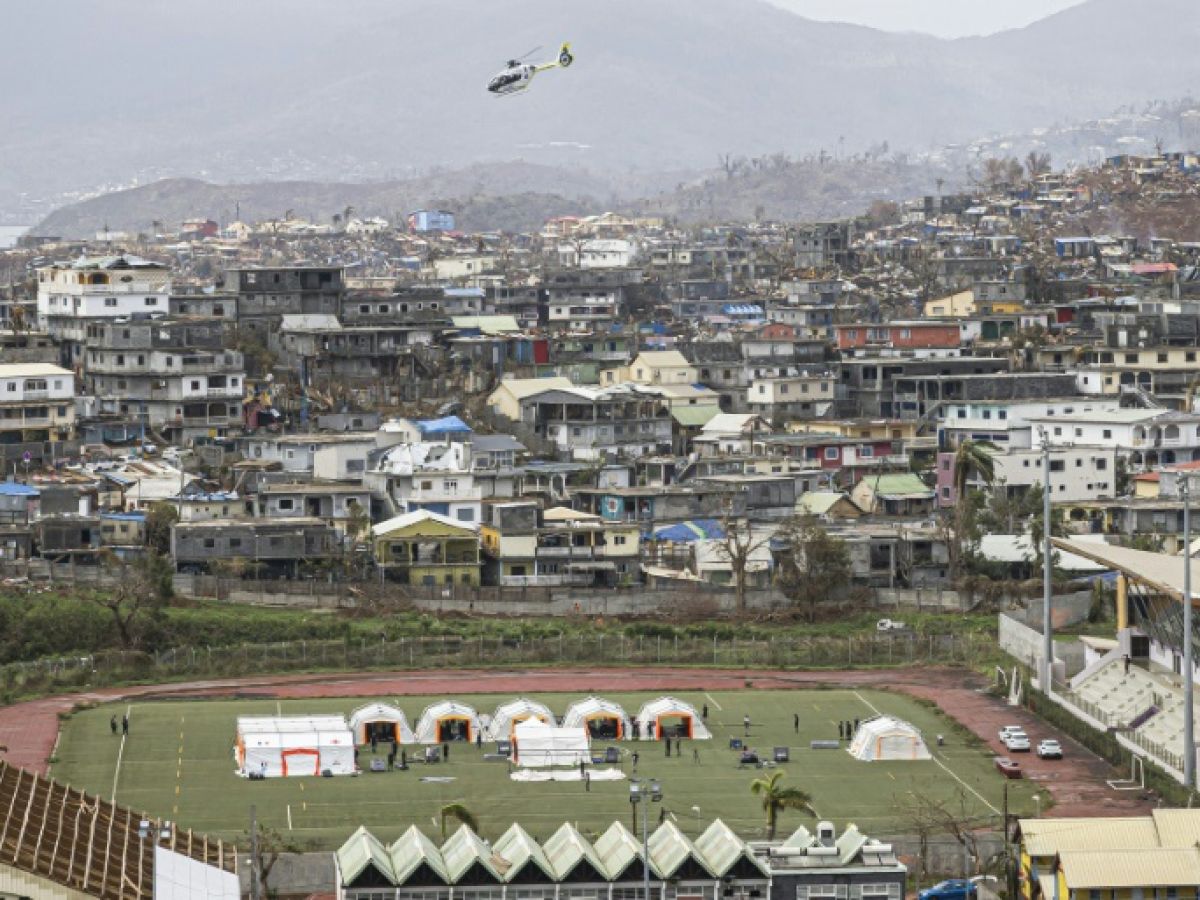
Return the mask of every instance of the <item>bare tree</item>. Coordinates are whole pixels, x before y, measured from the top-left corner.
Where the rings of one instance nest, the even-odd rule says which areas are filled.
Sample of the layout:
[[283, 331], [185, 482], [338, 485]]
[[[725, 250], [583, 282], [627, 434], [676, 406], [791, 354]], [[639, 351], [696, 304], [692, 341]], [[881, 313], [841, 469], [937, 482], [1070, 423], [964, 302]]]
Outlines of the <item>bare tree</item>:
[[993, 861], [980, 859], [980, 837], [996, 825], [996, 815], [978, 810], [978, 801], [969, 796], [960, 785], [949, 798], [932, 797], [925, 792], [909, 792], [895, 800], [908, 831], [917, 836], [920, 852], [921, 873], [918, 879], [918, 885], [925, 874], [925, 861], [930, 837], [945, 835], [959, 844], [976, 875]]
[[736, 610], [739, 615], [746, 613], [746, 596], [748, 577], [762, 550], [769, 546], [772, 533], [755, 533], [752, 525], [747, 519], [734, 516], [731, 502], [727, 502], [722, 524], [723, 536], [714, 543], [714, 551], [719, 558], [729, 563], [736, 597]]

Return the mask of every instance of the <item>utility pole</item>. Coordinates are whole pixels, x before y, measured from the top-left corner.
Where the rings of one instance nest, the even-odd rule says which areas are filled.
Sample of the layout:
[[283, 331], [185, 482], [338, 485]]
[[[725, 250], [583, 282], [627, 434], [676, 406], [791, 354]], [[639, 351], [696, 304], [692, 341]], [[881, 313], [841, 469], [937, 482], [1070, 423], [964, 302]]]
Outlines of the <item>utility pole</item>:
[[250, 805], [250, 885], [249, 896], [250, 900], [260, 900], [261, 894], [259, 880], [259, 868], [258, 839], [256, 819], [256, 805]]
[[1051, 519], [1050, 449], [1047, 430], [1041, 428], [1043, 464], [1043, 622], [1043, 658], [1042, 689], [1048, 696], [1052, 689], [1053, 663], [1054, 659], [1051, 608], [1052, 594]]
[[1190, 480], [1188, 472], [1180, 472], [1183, 499], [1184, 551], [1183, 630], [1184, 721], [1184, 783], [1189, 792], [1196, 788], [1195, 772], [1196, 754], [1194, 735], [1194, 714], [1193, 705], [1194, 683], [1192, 603], [1191, 576]]

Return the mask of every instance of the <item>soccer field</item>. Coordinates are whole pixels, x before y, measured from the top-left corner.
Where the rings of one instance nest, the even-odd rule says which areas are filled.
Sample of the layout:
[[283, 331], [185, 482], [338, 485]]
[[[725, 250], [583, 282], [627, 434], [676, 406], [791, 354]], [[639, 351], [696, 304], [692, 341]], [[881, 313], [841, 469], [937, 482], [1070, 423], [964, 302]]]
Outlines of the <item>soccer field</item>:
[[[375, 698], [401, 707], [414, 726], [426, 704], [444, 698], [405, 696], [355, 699], [150, 701], [99, 707], [78, 712], [64, 722], [52, 775], [62, 781], [124, 804], [200, 832], [234, 840], [242, 839], [253, 803], [259, 818], [299, 847], [333, 849], [361, 824], [389, 842], [413, 822], [436, 839], [440, 833], [434, 817], [445, 803], [462, 802], [477, 816], [484, 836], [493, 840], [515, 820], [540, 839], [568, 820], [585, 833], [603, 831], [615, 818], [629, 823], [628, 781], [593, 782], [589, 793], [581, 783], [522, 783], [510, 781], [506, 764], [482, 759], [489, 746], [453, 744], [448, 764], [353, 777], [247, 780], [237, 776], [232, 752], [238, 715], [348, 713]], [[869, 835], [907, 831], [902, 805], [908, 793], [955, 800], [965, 793], [971, 815], [1000, 815], [1004, 781], [991, 764], [991, 754], [972, 736], [943, 715], [904, 696], [882, 691], [814, 690], [775, 691], [676, 692], [698, 709], [707, 703], [713, 740], [687, 742], [682, 756], [666, 757], [661, 742], [622, 742], [625, 772], [631, 771], [630, 750], [639, 751], [638, 775], [659, 779], [664, 795], [662, 809], [691, 836], [717, 816], [747, 838], [764, 835], [764, 817], [748, 786], [762, 772], [738, 768], [738, 754], [729, 748], [730, 737], [743, 738], [743, 715], [753, 720], [749, 744], [768, 756], [775, 745], [792, 748], [783, 783], [811, 792], [817, 813], [842, 827], [852, 821]], [[910, 721], [924, 733], [933, 761], [860, 762], [844, 750], [810, 750], [811, 739], [837, 739], [839, 720], [871, 717], [878, 711]], [[1033, 813], [1035, 784], [1010, 781], [1009, 808], [1017, 814]], [[581, 694], [529, 694], [560, 716]], [[511, 695], [455, 695], [487, 715]], [[634, 716], [643, 703], [657, 694], [603, 694]], [[125, 741], [110, 734], [109, 719], [129, 709], [131, 734]], [[803, 813], [788, 811], [781, 817], [781, 834], [813, 820]], [[450, 783], [421, 782], [422, 774], [453, 777]], [[360, 767], [369, 767], [370, 749], [361, 752]], [[947, 736], [944, 748], [934, 745], [937, 733]]]

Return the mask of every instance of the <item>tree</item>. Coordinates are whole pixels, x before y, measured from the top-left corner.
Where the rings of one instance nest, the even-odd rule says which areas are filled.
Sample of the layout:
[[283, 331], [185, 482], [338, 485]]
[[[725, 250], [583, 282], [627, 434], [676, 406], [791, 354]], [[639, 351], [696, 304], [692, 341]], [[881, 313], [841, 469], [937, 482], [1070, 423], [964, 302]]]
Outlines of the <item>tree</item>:
[[102, 557], [105, 567], [118, 576], [112, 586], [96, 590], [85, 595], [88, 600], [110, 612], [123, 649], [128, 650], [142, 649], [163, 623], [163, 610], [173, 597], [172, 568], [167, 558], [149, 550], [131, 563], [107, 554]]
[[445, 804], [439, 811], [440, 827], [442, 838], [446, 838], [446, 825], [448, 819], [452, 819], [478, 833], [479, 829], [478, 821], [475, 816], [462, 801]]
[[256, 849], [255, 858], [251, 861], [258, 871], [258, 880], [259, 896], [275, 897], [277, 893], [270, 888], [269, 879], [274, 866], [282, 854], [299, 852], [300, 848], [295, 844], [288, 841], [275, 829], [265, 824], [257, 823], [257, 832], [253, 840], [249, 830], [244, 832], [244, 847]]
[[761, 551], [769, 545], [771, 538], [769, 533], [755, 533], [752, 524], [744, 518], [737, 518], [732, 515], [732, 504], [727, 504], [726, 511], [722, 524], [723, 536], [715, 541], [713, 546], [717, 557], [729, 563], [736, 599], [736, 609], [739, 615], [746, 613], [746, 593], [748, 576]]
[[1026, 171], [1030, 180], [1034, 180], [1039, 176], [1051, 172], [1051, 155], [1047, 152], [1039, 153], [1035, 150], [1031, 150], [1026, 157], [1024, 163]]
[[780, 784], [786, 773], [778, 771], [761, 778], [755, 779], [750, 786], [751, 793], [760, 799], [766, 818], [768, 840], [774, 840], [779, 813], [788, 809], [804, 811], [815, 817], [815, 813], [812, 807], [812, 796], [801, 788], [783, 787]]
[[937, 798], [924, 791], [909, 791], [895, 802], [906, 822], [908, 832], [918, 837], [919, 850], [918, 858], [923, 868], [918, 877], [918, 885], [923, 880], [929, 837], [936, 835], [948, 835], [960, 846], [978, 872], [988, 860], [980, 860], [980, 838], [995, 822], [995, 816], [976, 812], [978, 805], [960, 785], [950, 798]]
[[155, 553], [166, 556], [171, 552], [170, 542], [171, 532], [171, 527], [179, 521], [179, 513], [176, 505], [163, 501], [152, 503], [147, 512], [146, 519], [146, 546]]
[[950, 546], [952, 554], [952, 568], [956, 575], [961, 574], [963, 562], [978, 539], [978, 529], [972, 527], [971, 517], [980, 504], [969, 496], [968, 483], [973, 477], [979, 478], [990, 488], [995, 481], [994, 455], [997, 450], [996, 446], [988, 442], [965, 439], [959, 445], [955, 454], [953, 472], [955, 495], [953, 540]]
[[792, 519], [779, 533], [790, 546], [790, 553], [780, 565], [777, 581], [781, 589], [795, 605], [805, 607], [810, 621], [815, 621], [820, 606], [846, 589], [851, 582], [852, 574], [849, 552], [845, 541], [832, 536], [813, 519]]

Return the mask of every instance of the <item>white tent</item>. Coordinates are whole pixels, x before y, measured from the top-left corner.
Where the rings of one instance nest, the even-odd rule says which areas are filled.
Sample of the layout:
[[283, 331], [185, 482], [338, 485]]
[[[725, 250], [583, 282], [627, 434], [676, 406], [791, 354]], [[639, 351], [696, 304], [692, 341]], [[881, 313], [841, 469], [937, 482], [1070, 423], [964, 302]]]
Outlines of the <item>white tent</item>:
[[676, 736], [694, 739], [710, 739], [711, 735], [698, 712], [689, 704], [671, 696], [663, 696], [645, 704], [638, 714], [639, 732], [641, 739], [659, 740], [667, 736]]
[[528, 719], [516, 725], [514, 732], [514, 762], [525, 768], [541, 768], [553, 766], [577, 766], [582, 762], [590, 762], [590, 743], [586, 729], [582, 727], [556, 727], [535, 719]]
[[261, 717], [238, 717], [236, 753], [239, 774], [246, 775], [253, 773], [269, 777], [313, 776], [328, 771], [335, 775], [352, 774], [355, 770], [353, 737], [343, 716], [307, 716]]
[[860, 723], [848, 750], [856, 759], [867, 761], [892, 760], [929, 760], [931, 756], [919, 730], [905, 721], [889, 716], [882, 715]]
[[621, 706], [613, 702], [594, 696], [590, 696], [571, 705], [567, 710], [562, 721], [563, 727], [585, 727], [592, 739], [630, 739], [632, 735], [630, 720]]
[[385, 703], [371, 703], [356, 709], [350, 716], [349, 724], [357, 744], [364, 745], [371, 743], [373, 738], [378, 741], [391, 741], [398, 745], [415, 743], [415, 738], [404, 712], [398, 708]]
[[485, 735], [488, 740], [511, 740], [515, 727], [526, 720], [535, 719], [550, 725], [555, 724], [555, 717], [548, 707], [541, 703], [527, 698], [519, 698], [498, 706], [488, 725]]
[[438, 744], [451, 741], [462, 741], [473, 742], [482, 732], [482, 726], [476, 712], [472, 707], [453, 701], [440, 701], [429, 706], [423, 711], [415, 730], [415, 738], [418, 743], [427, 744]]

